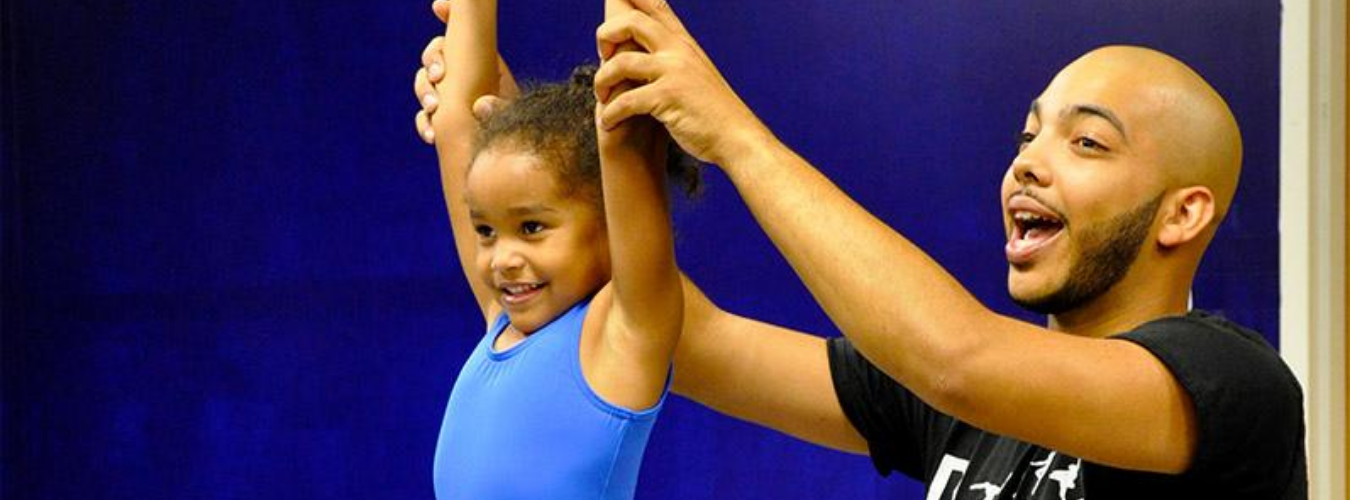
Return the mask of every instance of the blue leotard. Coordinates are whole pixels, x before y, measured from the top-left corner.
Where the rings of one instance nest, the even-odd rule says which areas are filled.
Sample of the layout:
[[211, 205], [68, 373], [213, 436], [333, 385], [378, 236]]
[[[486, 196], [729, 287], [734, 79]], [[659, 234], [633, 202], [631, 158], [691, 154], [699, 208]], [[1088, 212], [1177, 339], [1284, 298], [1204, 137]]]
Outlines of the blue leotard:
[[631, 499], [634, 492], [639, 467], [649, 435], [666, 395], [652, 408], [635, 412], [610, 404], [597, 395], [584, 380], [578, 359], [581, 329], [589, 304], [588, 298], [506, 351], [497, 352], [491, 346], [509, 322], [504, 314], [496, 320], [465, 363], [450, 395], [437, 444], [434, 466], [434, 483], [437, 500]]

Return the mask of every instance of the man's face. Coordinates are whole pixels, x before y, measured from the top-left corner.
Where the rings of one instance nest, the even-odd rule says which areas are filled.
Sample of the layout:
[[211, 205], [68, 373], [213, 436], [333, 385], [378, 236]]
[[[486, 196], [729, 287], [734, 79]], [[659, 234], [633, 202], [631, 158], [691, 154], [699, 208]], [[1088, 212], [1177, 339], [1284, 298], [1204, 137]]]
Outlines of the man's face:
[[1049, 314], [1071, 311], [1100, 297], [1127, 276], [1140, 251], [1153, 240], [1154, 221], [1164, 190], [1160, 141], [1155, 139], [1167, 96], [1133, 81], [1139, 77], [1104, 64], [1080, 61], [1065, 69], [1033, 104], [1024, 127], [1018, 154], [1007, 171], [1001, 189], [1007, 245], [1004, 251], [1009, 262], [1008, 291], [1014, 300], [1028, 309]]

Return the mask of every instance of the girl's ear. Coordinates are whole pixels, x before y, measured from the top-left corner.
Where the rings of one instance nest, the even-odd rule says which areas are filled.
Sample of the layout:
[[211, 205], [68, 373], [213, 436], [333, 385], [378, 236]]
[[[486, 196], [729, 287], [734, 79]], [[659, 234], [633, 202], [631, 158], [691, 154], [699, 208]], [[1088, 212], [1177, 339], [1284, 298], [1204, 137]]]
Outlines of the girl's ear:
[[1158, 243], [1166, 248], [1175, 248], [1193, 240], [1211, 225], [1215, 216], [1215, 205], [1213, 193], [1209, 188], [1202, 186], [1193, 186], [1178, 190], [1168, 197], [1165, 205], [1166, 215], [1158, 235]]

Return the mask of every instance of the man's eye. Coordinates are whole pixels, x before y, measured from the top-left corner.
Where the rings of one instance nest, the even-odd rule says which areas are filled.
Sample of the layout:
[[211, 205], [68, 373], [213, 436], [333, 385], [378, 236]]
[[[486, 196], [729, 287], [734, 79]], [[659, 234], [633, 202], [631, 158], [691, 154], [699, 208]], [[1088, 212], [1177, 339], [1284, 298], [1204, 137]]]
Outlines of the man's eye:
[[544, 230], [545, 226], [541, 223], [532, 221], [526, 222], [521, 225], [521, 230], [523, 234], [529, 235], [538, 233]]
[[495, 234], [494, 230], [490, 226], [484, 225], [478, 225], [474, 227], [475, 231], [480, 238], [487, 239], [492, 238]]
[[1018, 135], [1017, 142], [1017, 147], [1018, 151], [1025, 149], [1036, 137], [1035, 133], [1027, 132], [1023, 132]]
[[1077, 146], [1087, 149], [1099, 151], [1109, 151], [1109, 149], [1099, 142], [1087, 137], [1080, 137], [1075, 142]]

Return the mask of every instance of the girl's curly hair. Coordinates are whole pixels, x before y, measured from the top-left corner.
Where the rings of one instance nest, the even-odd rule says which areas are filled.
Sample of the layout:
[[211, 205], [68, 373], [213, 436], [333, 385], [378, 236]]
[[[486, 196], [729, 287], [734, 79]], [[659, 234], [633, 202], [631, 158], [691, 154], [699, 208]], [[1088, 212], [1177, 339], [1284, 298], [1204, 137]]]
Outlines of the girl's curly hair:
[[[581, 192], [599, 203], [603, 203], [595, 117], [596, 101], [593, 84], [596, 65], [577, 66], [568, 81], [530, 85], [516, 100], [494, 114], [483, 123], [474, 141], [473, 156], [496, 145], [506, 144], [541, 156], [557, 169], [558, 178], [569, 196]], [[702, 189], [701, 164], [670, 141], [667, 153], [667, 172], [673, 183], [681, 186], [681, 191], [689, 198], [697, 196]]]

